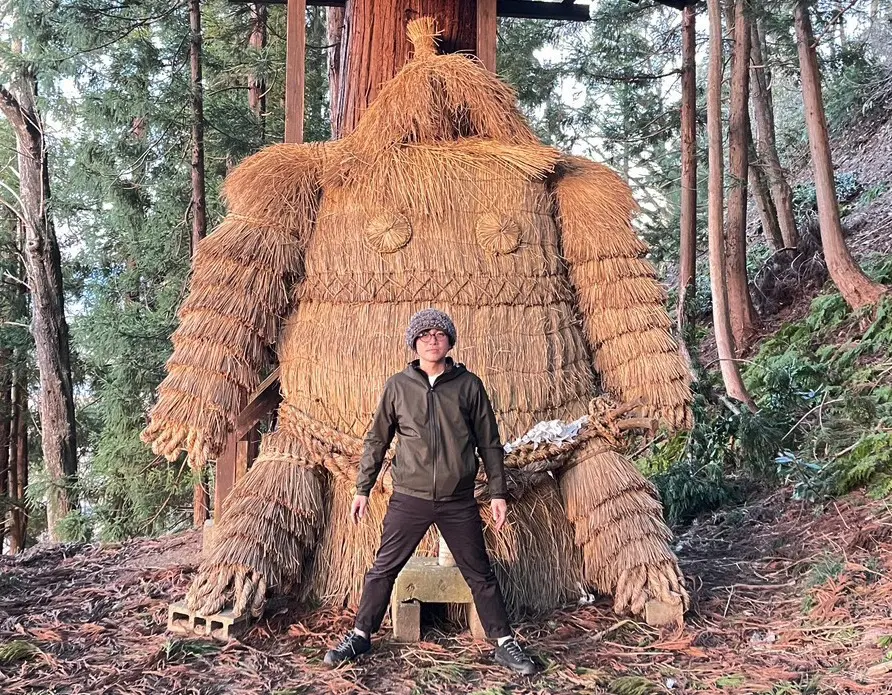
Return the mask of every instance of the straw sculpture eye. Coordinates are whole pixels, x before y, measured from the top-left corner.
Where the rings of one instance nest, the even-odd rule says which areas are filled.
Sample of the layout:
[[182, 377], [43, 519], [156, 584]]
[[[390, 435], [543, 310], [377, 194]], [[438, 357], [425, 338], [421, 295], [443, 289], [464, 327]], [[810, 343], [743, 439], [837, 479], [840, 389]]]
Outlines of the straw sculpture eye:
[[383, 254], [394, 253], [408, 244], [412, 235], [411, 225], [405, 216], [391, 213], [373, 218], [369, 223], [366, 229], [366, 239], [371, 248]]
[[515, 220], [493, 214], [485, 214], [478, 219], [476, 232], [479, 244], [486, 250], [497, 255], [506, 255], [516, 250], [520, 244], [520, 228]]

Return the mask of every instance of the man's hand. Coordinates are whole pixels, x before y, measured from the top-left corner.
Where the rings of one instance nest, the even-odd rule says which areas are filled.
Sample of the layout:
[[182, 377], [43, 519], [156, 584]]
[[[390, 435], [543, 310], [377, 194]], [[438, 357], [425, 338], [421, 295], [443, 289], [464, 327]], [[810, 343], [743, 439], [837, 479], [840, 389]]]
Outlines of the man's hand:
[[364, 519], [369, 497], [357, 494], [354, 498], [351, 509], [351, 518], [354, 525], [358, 524], [363, 517]]
[[501, 530], [506, 520], [507, 512], [507, 504], [505, 499], [491, 499], [491, 510], [494, 522], [494, 527], [497, 532]]

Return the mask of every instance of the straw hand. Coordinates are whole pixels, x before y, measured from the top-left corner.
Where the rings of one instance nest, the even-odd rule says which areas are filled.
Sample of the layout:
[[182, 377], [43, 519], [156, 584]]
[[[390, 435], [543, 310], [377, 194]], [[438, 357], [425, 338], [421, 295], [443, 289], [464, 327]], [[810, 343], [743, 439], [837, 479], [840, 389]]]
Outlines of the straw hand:
[[202, 468], [209, 457], [206, 442], [201, 430], [186, 426], [176, 426], [166, 423], [157, 423], [153, 422], [140, 433], [140, 438], [146, 443], [151, 445], [154, 453], [171, 461], [177, 458], [181, 450], [186, 450], [191, 465], [195, 468]]

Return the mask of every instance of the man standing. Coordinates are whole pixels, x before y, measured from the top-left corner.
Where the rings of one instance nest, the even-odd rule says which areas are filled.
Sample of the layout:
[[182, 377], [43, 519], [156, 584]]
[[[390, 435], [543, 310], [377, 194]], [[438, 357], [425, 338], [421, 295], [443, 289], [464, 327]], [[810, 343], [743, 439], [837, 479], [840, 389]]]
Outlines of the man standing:
[[387, 381], [365, 442], [351, 514], [355, 524], [364, 517], [368, 499], [394, 435], [400, 434], [392, 470], [393, 492], [384, 521], [381, 543], [374, 564], [366, 576], [354, 630], [325, 655], [325, 663], [333, 667], [371, 650], [371, 635], [379, 629], [389, 603], [394, 581], [431, 525], [436, 524], [471, 590], [482, 625], [488, 638], [496, 641], [495, 662], [526, 676], [537, 672], [537, 667], [511, 635], [504, 601], [485, 548], [482, 522], [474, 493], [478, 464], [475, 451], [481, 456], [487, 475], [496, 532], [504, 526], [507, 510], [502, 447], [495, 418], [486, 390], [478, 377], [447, 356], [457, 340], [455, 326], [448, 315], [435, 309], [425, 309], [413, 315], [406, 333], [406, 343], [419, 357]]

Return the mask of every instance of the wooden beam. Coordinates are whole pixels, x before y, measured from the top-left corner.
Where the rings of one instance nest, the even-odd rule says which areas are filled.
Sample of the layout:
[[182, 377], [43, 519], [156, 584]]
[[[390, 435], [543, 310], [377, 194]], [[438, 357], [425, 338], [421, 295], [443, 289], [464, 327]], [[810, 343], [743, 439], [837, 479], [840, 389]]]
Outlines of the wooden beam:
[[286, 61], [285, 96], [285, 143], [299, 143], [303, 141], [305, 68], [306, 38], [306, 0], [287, 0]]
[[224, 510], [225, 499], [235, 485], [236, 479], [238, 448], [238, 440], [235, 433], [229, 433], [224, 451], [217, 461], [216, 470], [214, 502], [214, 520], [217, 526], [220, 522], [221, 516]]
[[[569, 21], [589, 21], [589, 4], [581, 4], [557, 2], [546, 2], [535, 0], [497, 0], [497, 16], [534, 19], [545, 19]], [[344, 7], [347, 0], [305, 0], [305, 4], [311, 6]], [[284, 4], [292, 0], [267, 0], [266, 4]], [[235, 4], [243, 4], [256, 2], [256, 0], [229, 0]], [[662, 4], [683, 3], [689, 0], [665, 0]]]
[[277, 368], [263, 381], [249, 398], [247, 405], [239, 413], [236, 425], [236, 435], [238, 440], [243, 439], [254, 427], [259, 421], [267, 417], [281, 402], [280, 384], [279, 380], [280, 368]]
[[477, 56], [486, 68], [492, 72], [496, 72], [497, 14], [497, 0], [477, 0]]

